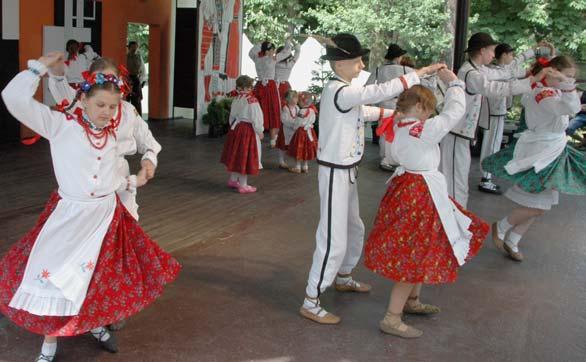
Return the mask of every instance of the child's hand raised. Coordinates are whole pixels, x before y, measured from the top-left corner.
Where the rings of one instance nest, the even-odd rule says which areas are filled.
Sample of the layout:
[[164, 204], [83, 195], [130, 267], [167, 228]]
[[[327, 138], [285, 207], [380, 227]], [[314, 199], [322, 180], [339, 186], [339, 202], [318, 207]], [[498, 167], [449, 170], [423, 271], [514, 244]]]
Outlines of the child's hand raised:
[[447, 65], [443, 63], [435, 63], [437, 64], [433, 64], [426, 67], [421, 68], [417, 70], [416, 71], [416, 72], [420, 78], [421, 77], [425, 75], [430, 75], [435, 73], [442, 69], [448, 68], [447, 67]]
[[439, 69], [438, 74], [439, 78], [445, 83], [447, 84], [453, 81], [458, 79], [456, 75], [450, 70], [446, 68], [444, 68], [440, 70]]
[[64, 54], [61, 52], [49, 52], [49, 53], [39, 58], [38, 61], [44, 64], [47, 68], [51, 68], [55, 66], [59, 63], [64, 61]]

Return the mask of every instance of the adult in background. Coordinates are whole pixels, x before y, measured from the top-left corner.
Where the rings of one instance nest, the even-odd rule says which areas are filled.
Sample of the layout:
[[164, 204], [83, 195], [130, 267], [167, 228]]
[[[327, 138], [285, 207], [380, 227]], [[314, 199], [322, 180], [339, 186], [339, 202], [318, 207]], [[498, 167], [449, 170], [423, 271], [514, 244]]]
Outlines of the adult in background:
[[136, 109], [139, 114], [142, 115], [142, 109], [141, 102], [143, 98], [142, 89], [147, 81], [145, 66], [141, 56], [138, 50], [139, 44], [135, 41], [130, 41], [128, 44], [127, 63], [127, 67], [129, 74], [129, 79], [131, 84], [132, 90], [127, 99]]

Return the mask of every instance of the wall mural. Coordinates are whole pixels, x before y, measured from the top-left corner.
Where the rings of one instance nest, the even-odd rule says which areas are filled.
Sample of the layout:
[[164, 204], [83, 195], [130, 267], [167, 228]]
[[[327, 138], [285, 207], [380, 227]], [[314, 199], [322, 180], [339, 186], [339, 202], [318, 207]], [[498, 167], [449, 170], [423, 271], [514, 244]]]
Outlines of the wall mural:
[[241, 0], [204, 0], [200, 3], [199, 16], [199, 31], [198, 74], [198, 93], [197, 106], [198, 124], [197, 129], [199, 134], [207, 132], [207, 127], [201, 123], [201, 116], [206, 110], [207, 105], [215, 97], [223, 96], [234, 88], [236, 79], [239, 74], [241, 47], [242, 15]]

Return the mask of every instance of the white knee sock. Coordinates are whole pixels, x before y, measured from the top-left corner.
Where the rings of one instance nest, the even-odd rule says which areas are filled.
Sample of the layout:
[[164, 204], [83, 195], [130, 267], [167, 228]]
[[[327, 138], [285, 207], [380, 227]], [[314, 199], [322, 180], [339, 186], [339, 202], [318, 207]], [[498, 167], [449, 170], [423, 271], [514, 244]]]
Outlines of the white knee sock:
[[231, 173], [230, 174], [230, 180], [231, 182], [235, 182], [238, 181], [238, 174], [233, 172]]
[[296, 169], [300, 169], [301, 167], [301, 163], [298, 159], [296, 162]]
[[498, 237], [502, 240], [504, 239], [506, 234], [513, 226], [508, 221], [508, 217], [505, 217], [497, 223], [497, 229]]
[[55, 356], [57, 349], [57, 342], [52, 343], [44, 342], [42, 346], [41, 353], [45, 356], [51, 358]]
[[240, 186], [243, 187], [248, 185], [247, 182], [247, 175], [243, 174], [238, 175]]
[[304, 169], [308, 169], [308, 161], [304, 161], [303, 169], [304, 167]]
[[285, 157], [285, 151], [281, 150], [279, 150], [279, 163], [282, 165], [286, 164]]
[[[91, 333], [98, 341], [103, 342], [107, 341], [110, 337], [110, 333], [104, 327], [100, 327], [91, 330]], [[104, 332], [105, 332], [101, 337], [99, 336]]]
[[352, 281], [352, 276], [350, 275], [342, 276], [338, 275], [337, 274], [335, 283], [339, 285], [345, 285]]
[[519, 252], [518, 245], [522, 237], [522, 235], [518, 234], [513, 231], [511, 231], [508, 236], [505, 242], [514, 252]]
[[320, 306], [320, 303], [319, 299], [311, 299], [307, 297], [304, 300], [303, 306], [302, 307], [306, 310], [313, 314], [318, 316], [319, 317], [324, 317], [327, 313], [327, 311]]

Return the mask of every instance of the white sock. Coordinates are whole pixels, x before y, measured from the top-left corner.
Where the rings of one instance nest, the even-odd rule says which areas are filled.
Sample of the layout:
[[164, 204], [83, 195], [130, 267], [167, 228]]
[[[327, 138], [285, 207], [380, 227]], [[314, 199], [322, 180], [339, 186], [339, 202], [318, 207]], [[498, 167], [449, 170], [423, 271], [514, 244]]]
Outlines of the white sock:
[[320, 302], [318, 298], [312, 299], [306, 297], [304, 300], [303, 306], [302, 307], [306, 310], [313, 314], [318, 316], [319, 317], [324, 317], [327, 313], [327, 311], [320, 306]]
[[301, 162], [300, 161], [296, 161], [296, 169], [300, 169], [301, 167]]
[[352, 281], [352, 277], [351, 275], [343, 276], [337, 275], [335, 283], [339, 285], [345, 285], [351, 282]]
[[498, 237], [502, 240], [504, 239], [507, 232], [509, 230], [513, 227], [508, 221], [508, 217], [505, 217], [497, 223], [497, 229]]
[[247, 182], [247, 175], [241, 174], [240, 174], [238, 178], [239, 178], [239, 182], [241, 187], [244, 187], [248, 185]]
[[[110, 333], [103, 327], [99, 327], [91, 330], [91, 333], [98, 341], [103, 342], [107, 341], [110, 337]], [[100, 334], [103, 332], [105, 332], [105, 333], [100, 339]]]
[[230, 174], [230, 181], [233, 182], [237, 182], [238, 180], [238, 174], [233, 172], [231, 173]]
[[303, 164], [304, 169], [308, 169], [308, 161], [304, 161], [304, 166]]
[[511, 231], [508, 236], [505, 242], [514, 252], [519, 252], [518, 245], [522, 237], [522, 235], [518, 234], [513, 231]]
[[49, 343], [45, 341], [42, 346], [41, 352], [44, 356], [49, 357], [51, 358], [55, 356], [57, 348], [57, 342], [51, 343]]
[[279, 163], [282, 165], [286, 164], [285, 157], [285, 151], [281, 150], [279, 150]]

